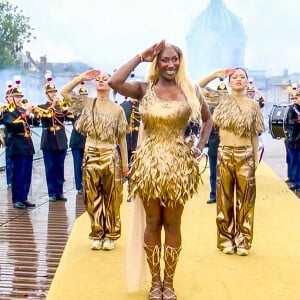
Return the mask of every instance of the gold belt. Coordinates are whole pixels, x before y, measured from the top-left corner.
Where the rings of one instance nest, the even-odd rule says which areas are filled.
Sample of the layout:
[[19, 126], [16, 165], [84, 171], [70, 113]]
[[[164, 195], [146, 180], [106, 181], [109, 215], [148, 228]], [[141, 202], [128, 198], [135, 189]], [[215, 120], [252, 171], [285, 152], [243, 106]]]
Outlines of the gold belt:
[[59, 126], [53, 126], [45, 128], [46, 130], [53, 131], [58, 131], [63, 127]]

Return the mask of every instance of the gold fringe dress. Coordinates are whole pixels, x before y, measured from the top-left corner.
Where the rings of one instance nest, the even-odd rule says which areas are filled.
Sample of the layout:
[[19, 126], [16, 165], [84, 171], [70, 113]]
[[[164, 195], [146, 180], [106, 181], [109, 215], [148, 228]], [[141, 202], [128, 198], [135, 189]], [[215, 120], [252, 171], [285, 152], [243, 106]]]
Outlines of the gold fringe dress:
[[141, 119], [144, 125], [144, 133], [143, 138], [134, 155], [130, 178], [130, 189], [133, 197], [139, 197], [143, 202], [147, 204], [156, 199], [160, 199], [161, 205], [172, 208], [178, 204], [184, 205], [187, 200], [196, 192], [200, 176], [197, 164], [191, 154], [191, 145], [184, 141], [184, 133], [191, 114], [191, 108], [187, 102], [181, 102], [173, 100], [163, 100], [158, 98], [155, 93], [153, 86], [149, 84], [146, 93], [140, 103], [140, 111]]
[[86, 141], [82, 166], [83, 172], [83, 190], [85, 205], [91, 221], [91, 232], [88, 236], [92, 239], [102, 239], [106, 237], [115, 240], [119, 238], [121, 233], [120, 207], [123, 197], [123, 187], [122, 180], [121, 165], [127, 166], [126, 130], [127, 124], [126, 118], [123, 110], [119, 105], [108, 99], [100, 99], [84, 98], [74, 95], [71, 98], [71, 108], [72, 112], [81, 114], [74, 127], [86, 137]]

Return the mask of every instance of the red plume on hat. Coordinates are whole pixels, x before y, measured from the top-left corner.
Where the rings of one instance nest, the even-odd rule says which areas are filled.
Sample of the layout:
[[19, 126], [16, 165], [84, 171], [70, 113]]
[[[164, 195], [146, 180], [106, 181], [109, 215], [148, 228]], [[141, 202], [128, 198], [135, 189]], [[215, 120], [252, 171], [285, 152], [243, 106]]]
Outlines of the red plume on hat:
[[20, 87], [21, 79], [21, 77], [19, 75], [15, 75], [13, 78], [13, 80], [15, 84], [15, 86], [12, 85], [14, 84], [10, 81], [7, 81], [7, 86], [8, 88], [6, 92], [6, 96], [19, 96], [23, 97], [23, 94]]
[[289, 94], [290, 94], [290, 96], [292, 99], [297, 98], [297, 83], [292, 83], [291, 88], [291, 90]]
[[6, 82], [7, 88], [6, 92], [6, 96], [8, 96], [12, 93], [13, 87], [13, 82], [10, 80]]
[[85, 83], [83, 80], [80, 84], [80, 86], [77, 92], [79, 93], [77, 94], [84, 95], [88, 95], [88, 92], [86, 86], [85, 88]]
[[18, 86], [21, 84], [21, 79], [20, 75], [15, 75], [13, 78], [14, 81], [17, 87]]
[[254, 91], [253, 80], [254, 82], [253, 78], [249, 77], [248, 80], [248, 84], [246, 88], [247, 93], [248, 92], [250, 92]]
[[8, 89], [13, 87], [13, 84], [11, 80], [10, 80], [6, 82], [7, 86]]
[[48, 82], [52, 81], [52, 73], [49, 69], [47, 72], [46, 70], [45, 76], [46, 82]]
[[46, 83], [44, 87], [45, 93], [47, 94], [49, 92], [57, 92], [57, 90], [53, 82], [51, 81], [53, 80], [52, 76], [52, 72], [49, 70], [48, 70], [45, 75]]

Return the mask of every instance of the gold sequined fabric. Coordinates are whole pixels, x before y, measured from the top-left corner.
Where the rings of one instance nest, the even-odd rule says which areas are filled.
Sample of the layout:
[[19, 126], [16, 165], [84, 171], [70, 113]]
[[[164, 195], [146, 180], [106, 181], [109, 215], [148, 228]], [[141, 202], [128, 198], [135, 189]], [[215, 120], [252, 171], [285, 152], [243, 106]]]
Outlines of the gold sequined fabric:
[[140, 104], [140, 112], [144, 127], [144, 137], [142, 142], [138, 147], [134, 156], [131, 172], [130, 182], [132, 194], [141, 198], [143, 202], [149, 203], [152, 199], [160, 199], [162, 205], [173, 207], [178, 203], [183, 204], [190, 198], [197, 189], [198, 184], [200, 177], [198, 167], [191, 154], [191, 145], [185, 142], [184, 137], [184, 132], [191, 114], [191, 110], [187, 102], [182, 102], [171, 100], [163, 100], [158, 98], [154, 91], [153, 86], [149, 86], [145, 95]]

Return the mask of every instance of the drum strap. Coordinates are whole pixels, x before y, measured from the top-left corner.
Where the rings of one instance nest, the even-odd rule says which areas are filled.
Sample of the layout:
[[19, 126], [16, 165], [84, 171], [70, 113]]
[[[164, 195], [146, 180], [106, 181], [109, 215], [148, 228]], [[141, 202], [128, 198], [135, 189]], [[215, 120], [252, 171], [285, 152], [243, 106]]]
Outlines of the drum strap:
[[263, 157], [264, 151], [264, 145], [261, 137], [259, 135], [259, 145], [258, 149], [259, 155], [259, 163], [260, 163]]
[[264, 151], [264, 145], [262, 145], [259, 150], [260, 150], [259, 160], [259, 164], [260, 163], [263, 157]]
[[297, 114], [299, 117], [300, 113], [296, 106], [294, 104], [293, 109]]

